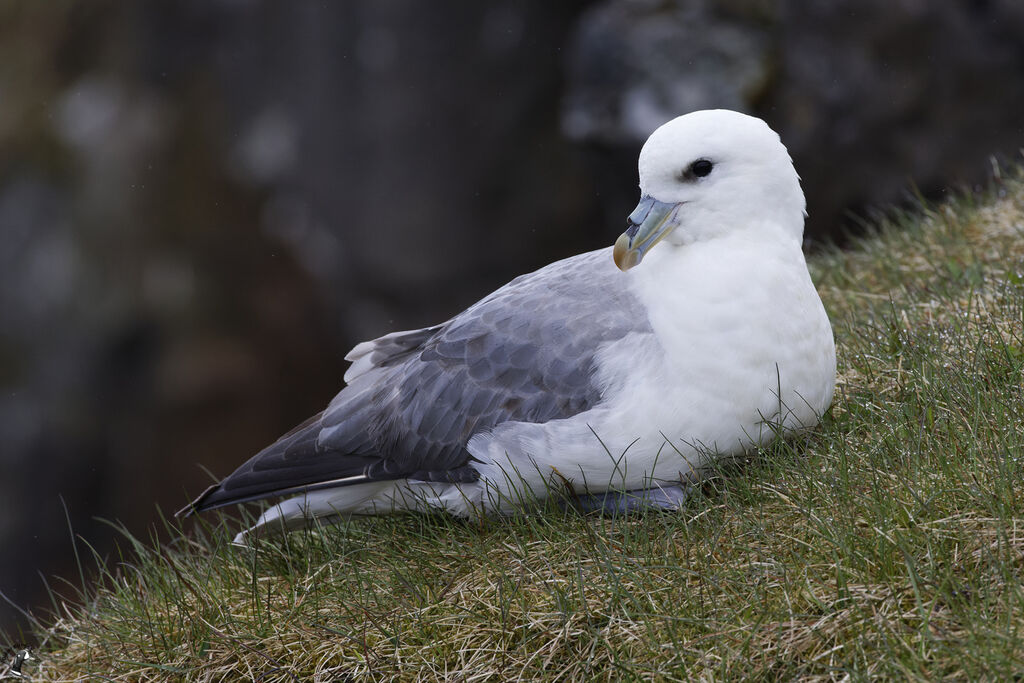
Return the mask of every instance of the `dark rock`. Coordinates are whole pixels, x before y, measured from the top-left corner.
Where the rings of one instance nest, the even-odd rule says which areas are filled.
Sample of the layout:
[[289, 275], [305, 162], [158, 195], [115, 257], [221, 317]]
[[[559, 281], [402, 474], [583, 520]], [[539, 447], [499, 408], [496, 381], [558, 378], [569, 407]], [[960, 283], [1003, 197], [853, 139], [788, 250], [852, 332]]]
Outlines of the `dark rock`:
[[957, 185], [978, 183], [987, 176], [989, 154], [1013, 155], [1024, 140], [1020, 114], [1024, 102], [1024, 10], [1019, 3], [962, 1], [938, 3], [847, 0], [769, 3], [752, 0], [701, 1], [610, 0], [585, 13], [575, 33], [568, 61], [569, 84], [563, 112], [563, 130], [573, 138], [615, 149], [636, 150], [655, 125], [687, 110], [718, 107], [738, 109], [764, 117], [783, 137], [802, 176], [809, 207], [808, 233], [814, 237], [839, 237], [850, 225], [848, 214], [900, 201], [913, 185], [932, 198]]

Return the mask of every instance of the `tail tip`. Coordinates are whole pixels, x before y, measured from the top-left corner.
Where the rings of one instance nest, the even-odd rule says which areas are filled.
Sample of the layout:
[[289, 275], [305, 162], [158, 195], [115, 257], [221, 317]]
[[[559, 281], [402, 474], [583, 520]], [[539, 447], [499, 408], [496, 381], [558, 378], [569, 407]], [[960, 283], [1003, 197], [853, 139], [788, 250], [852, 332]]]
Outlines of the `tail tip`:
[[174, 516], [179, 519], [184, 519], [189, 517], [196, 513], [203, 511], [203, 503], [213, 492], [219, 488], [219, 484], [215, 484], [210, 486], [201, 494], [186, 506], [176, 512]]

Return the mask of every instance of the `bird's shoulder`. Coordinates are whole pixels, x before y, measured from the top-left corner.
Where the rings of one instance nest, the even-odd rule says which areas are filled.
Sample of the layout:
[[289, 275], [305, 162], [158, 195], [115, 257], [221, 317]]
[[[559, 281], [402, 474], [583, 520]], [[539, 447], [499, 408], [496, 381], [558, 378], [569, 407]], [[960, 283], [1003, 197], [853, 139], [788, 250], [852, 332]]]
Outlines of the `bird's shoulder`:
[[[536, 359], [534, 351], [545, 348], [549, 355], [568, 357], [586, 355], [589, 346], [620, 338], [630, 331], [642, 331], [647, 322], [638, 313], [640, 308], [612, 261], [609, 248], [567, 258], [515, 278], [444, 323], [419, 329], [398, 331], [356, 345], [344, 358], [352, 363], [344, 376], [348, 384], [373, 370], [390, 368], [408, 362], [476, 363], [480, 371], [485, 360], [497, 365], [515, 364], [524, 367]], [[535, 372], [545, 370], [534, 365]]]

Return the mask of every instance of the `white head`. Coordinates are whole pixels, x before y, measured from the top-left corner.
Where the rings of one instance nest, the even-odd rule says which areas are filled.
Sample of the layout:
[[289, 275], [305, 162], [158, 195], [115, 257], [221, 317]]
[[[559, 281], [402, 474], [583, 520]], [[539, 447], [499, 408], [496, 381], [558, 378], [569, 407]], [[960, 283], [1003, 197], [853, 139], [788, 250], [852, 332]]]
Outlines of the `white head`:
[[705, 110], [681, 116], [659, 127], [644, 144], [639, 157], [641, 201], [629, 220], [630, 228], [616, 241], [615, 260], [623, 271], [639, 263], [645, 253], [662, 239], [677, 246], [722, 236], [737, 231], [771, 225], [798, 241], [802, 240], [805, 200], [791, 158], [777, 135], [760, 119], [728, 110]]

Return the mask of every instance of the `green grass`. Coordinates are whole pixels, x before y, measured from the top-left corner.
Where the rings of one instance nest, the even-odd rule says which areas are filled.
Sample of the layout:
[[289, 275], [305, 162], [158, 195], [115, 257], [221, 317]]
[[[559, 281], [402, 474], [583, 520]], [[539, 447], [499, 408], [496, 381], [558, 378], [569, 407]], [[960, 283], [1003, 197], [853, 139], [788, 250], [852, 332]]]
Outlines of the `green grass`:
[[44, 644], [26, 671], [36, 680], [237, 680], [286, 681], [454, 679], [711, 680], [1007, 679], [1024, 672], [1024, 395], [1024, 184], [1018, 176], [1000, 181], [987, 196], [894, 216], [846, 251], [817, 255], [811, 266], [836, 330], [840, 377], [834, 406], [819, 431], [774, 445], [747, 462], [716, 474], [678, 514], [657, 513], [614, 520], [557, 512], [465, 524], [439, 515], [356, 519], [343, 526], [297, 533], [243, 551], [227, 545], [238, 523], [216, 518], [165, 547], [127, 537], [121, 560], [83, 593], [84, 607], [60, 603], [38, 628]]

